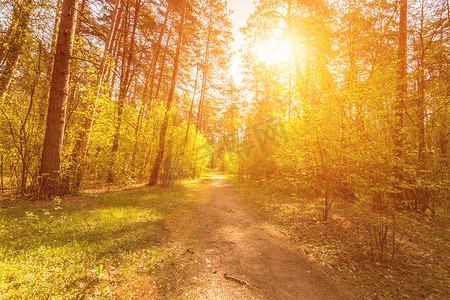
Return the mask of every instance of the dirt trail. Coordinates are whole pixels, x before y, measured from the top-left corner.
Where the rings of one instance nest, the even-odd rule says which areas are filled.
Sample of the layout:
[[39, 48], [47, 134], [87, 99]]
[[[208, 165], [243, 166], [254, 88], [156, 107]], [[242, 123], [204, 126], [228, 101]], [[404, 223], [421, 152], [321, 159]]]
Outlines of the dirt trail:
[[[269, 228], [255, 214], [251, 212], [233, 191], [229, 182], [220, 175], [213, 175], [208, 181], [206, 190], [200, 193], [204, 204], [196, 213], [196, 231], [192, 233], [197, 245], [195, 250], [196, 264], [193, 271], [192, 284], [184, 289], [188, 298], [203, 299], [336, 299], [349, 299], [353, 297], [344, 294], [330, 278], [299, 253], [290, 248], [286, 241], [270, 232]], [[224, 273], [244, 281], [238, 282], [225, 278]]]

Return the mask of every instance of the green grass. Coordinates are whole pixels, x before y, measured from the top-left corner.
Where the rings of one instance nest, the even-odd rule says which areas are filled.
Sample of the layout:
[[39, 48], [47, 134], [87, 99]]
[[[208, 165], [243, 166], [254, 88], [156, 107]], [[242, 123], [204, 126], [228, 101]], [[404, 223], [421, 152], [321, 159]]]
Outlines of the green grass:
[[62, 203], [26, 204], [0, 211], [0, 298], [5, 299], [43, 298], [60, 299], [76, 299], [80, 298], [105, 299], [116, 297], [132, 297], [134, 293], [151, 293], [153, 275], [161, 262], [170, 255], [168, 238], [164, 223], [167, 217], [174, 211], [189, 204], [192, 198], [187, 195], [188, 187], [184, 186], [170, 189], [146, 188], [110, 193], [85, 194], [79, 197], [62, 199]]

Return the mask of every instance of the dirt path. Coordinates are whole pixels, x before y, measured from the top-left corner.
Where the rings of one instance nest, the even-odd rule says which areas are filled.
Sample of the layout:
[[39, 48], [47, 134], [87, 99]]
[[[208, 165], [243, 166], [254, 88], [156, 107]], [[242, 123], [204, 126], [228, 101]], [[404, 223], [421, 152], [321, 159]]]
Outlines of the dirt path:
[[[187, 228], [196, 227], [194, 231], [188, 234], [195, 239], [195, 265], [192, 272], [193, 276], [188, 287], [184, 288], [187, 298], [204, 299], [346, 299], [353, 298], [344, 294], [326, 274], [290, 247], [286, 241], [270, 232], [269, 228], [255, 214], [251, 212], [233, 191], [229, 182], [220, 175], [213, 175], [207, 182], [207, 188], [197, 196], [202, 198], [202, 205], [194, 215], [179, 219], [177, 223], [182, 223]], [[224, 275], [228, 275], [243, 281], [238, 282]]]

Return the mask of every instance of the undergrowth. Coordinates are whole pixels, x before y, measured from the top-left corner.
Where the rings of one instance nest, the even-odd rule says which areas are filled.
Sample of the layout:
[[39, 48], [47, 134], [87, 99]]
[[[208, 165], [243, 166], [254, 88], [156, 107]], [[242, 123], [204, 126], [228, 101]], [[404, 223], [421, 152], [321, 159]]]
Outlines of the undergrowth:
[[374, 220], [380, 220], [376, 213], [361, 208], [361, 203], [352, 203], [341, 200], [335, 202], [330, 212], [330, 218], [327, 223], [320, 222], [316, 205], [309, 200], [285, 190], [281, 191], [274, 183], [235, 182], [234, 186], [239, 195], [261, 216], [275, 226], [277, 230], [290, 239], [296, 247], [311, 259], [321, 264], [344, 283], [360, 288], [368, 299], [448, 299], [450, 292], [448, 283], [450, 266], [447, 255], [450, 253], [448, 216], [442, 215], [421, 214], [412, 212], [395, 212], [395, 223], [384, 223], [383, 234], [387, 239], [385, 253], [380, 254], [380, 239], [374, 238], [374, 228]]
[[170, 260], [170, 242], [163, 224], [173, 211], [189, 204], [191, 200], [187, 195], [186, 185], [168, 189], [158, 188], [141, 188], [116, 192], [90, 192], [79, 196], [53, 200], [45, 203], [28, 203], [0, 211], [0, 298], [5, 299], [88, 299], [135, 298], [150, 299], [158, 293], [154, 274], [166, 260]]

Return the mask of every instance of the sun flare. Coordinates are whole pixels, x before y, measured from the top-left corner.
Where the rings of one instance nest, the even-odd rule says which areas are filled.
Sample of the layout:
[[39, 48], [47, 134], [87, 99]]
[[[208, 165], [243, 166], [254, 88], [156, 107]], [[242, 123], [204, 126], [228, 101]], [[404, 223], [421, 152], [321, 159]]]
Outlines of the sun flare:
[[294, 51], [292, 43], [287, 40], [278, 40], [272, 39], [261, 43], [256, 46], [256, 54], [259, 60], [268, 64], [283, 64], [289, 62], [293, 55]]

